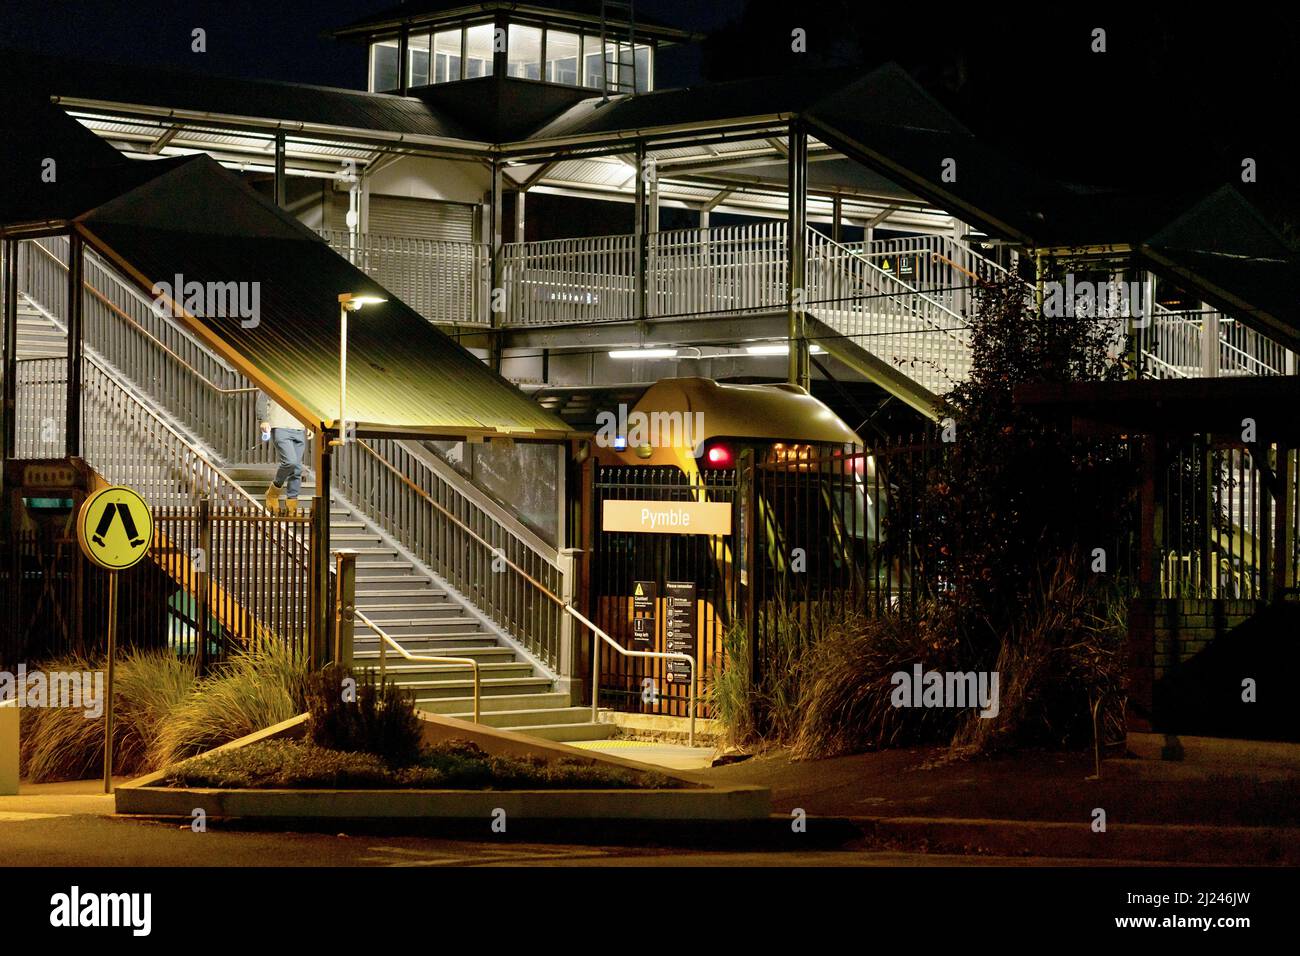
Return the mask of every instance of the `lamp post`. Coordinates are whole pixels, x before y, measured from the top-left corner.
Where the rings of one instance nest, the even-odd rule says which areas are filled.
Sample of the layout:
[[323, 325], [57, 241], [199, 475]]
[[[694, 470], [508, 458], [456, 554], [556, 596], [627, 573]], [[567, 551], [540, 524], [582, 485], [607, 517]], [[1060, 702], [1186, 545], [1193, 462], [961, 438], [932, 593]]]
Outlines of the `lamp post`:
[[331, 444], [341, 445], [344, 440], [346, 397], [346, 370], [348, 313], [358, 311], [365, 306], [384, 303], [388, 299], [378, 296], [355, 293], [339, 293], [341, 335], [340, 340], [340, 378], [339, 389], [340, 401], [338, 419], [336, 425], [338, 434]]

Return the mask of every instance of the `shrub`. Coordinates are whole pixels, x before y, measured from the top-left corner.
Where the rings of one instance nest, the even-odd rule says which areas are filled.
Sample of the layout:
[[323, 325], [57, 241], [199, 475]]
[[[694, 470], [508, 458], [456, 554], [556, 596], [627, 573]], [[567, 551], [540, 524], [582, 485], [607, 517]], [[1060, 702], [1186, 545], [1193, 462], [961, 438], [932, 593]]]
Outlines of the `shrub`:
[[411, 695], [391, 681], [375, 682], [373, 673], [368, 673], [355, 692], [355, 699], [349, 701], [345, 692], [345, 681], [352, 679], [351, 670], [331, 664], [309, 680], [307, 689], [308, 725], [310, 739], [318, 746], [339, 751], [368, 753], [378, 756], [391, 766], [407, 766], [419, 758], [421, 743], [421, 727]]
[[[191, 693], [195, 683], [192, 666], [164, 653], [131, 651], [115, 664], [114, 703], [113, 769], [117, 774], [133, 774], [148, 770], [148, 747], [168, 713]], [[84, 708], [23, 708], [21, 715], [21, 738], [20, 759], [24, 775], [33, 782], [86, 779], [101, 774], [105, 719], [85, 717]], [[45, 671], [103, 671], [104, 660], [70, 657], [47, 662], [41, 669]]]
[[891, 611], [872, 619], [849, 611], [809, 648], [803, 668], [808, 676], [799, 702], [797, 731], [791, 737], [792, 754], [799, 759], [823, 758], [879, 748], [949, 740], [958, 719], [957, 712], [942, 708], [893, 706], [894, 673], [911, 672], [914, 663], [926, 670], [967, 670], [962, 649], [955, 637], [951, 615], [935, 607], [924, 607], [915, 612]]
[[1126, 698], [1123, 646], [1126, 633], [1122, 596], [1106, 592], [1076, 571], [1076, 562], [1064, 557], [1051, 568], [1048, 577], [1033, 591], [1035, 598], [1004, 635], [994, 669], [1000, 674], [999, 714], [986, 719], [967, 713], [952, 742], [955, 753], [976, 753], [1027, 745], [1080, 747], [1093, 743], [1092, 702], [1102, 698], [1102, 739], [1122, 733]]
[[295, 656], [291, 646], [269, 640], [221, 664], [213, 675], [201, 681], [193, 694], [180, 703], [170, 712], [149, 749], [149, 764], [154, 767], [162, 767], [273, 725], [302, 713], [306, 707], [307, 670], [303, 661]]

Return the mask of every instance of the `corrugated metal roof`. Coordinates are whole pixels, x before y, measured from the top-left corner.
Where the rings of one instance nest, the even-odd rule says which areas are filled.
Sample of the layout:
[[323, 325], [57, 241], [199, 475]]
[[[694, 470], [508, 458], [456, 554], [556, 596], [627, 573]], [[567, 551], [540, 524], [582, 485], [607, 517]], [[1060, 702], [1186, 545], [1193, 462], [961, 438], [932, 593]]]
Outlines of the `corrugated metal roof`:
[[[190, 324], [195, 332], [260, 385], [316, 424], [337, 418], [340, 292], [381, 292], [378, 286], [295, 220], [266, 201], [209, 158], [200, 156], [178, 162], [168, 173], [77, 218], [89, 240], [145, 289], [183, 275], [185, 282], [258, 283], [260, 306], [257, 325], [245, 328], [240, 316], [200, 315]], [[524, 439], [561, 437], [569, 430], [560, 419], [540, 407], [404, 304], [389, 295], [389, 301], [354, 314], [349, 322], [347, 419], [357, 421], [358, 432], [456, 437], [496, 434]]]
[[449, 116], [441, 115], [417, 98], [290, 83], [213, 76], [145, 66], [92, 63], [71, 59], [13, 54], [5, 58], [4, 71], [23, 85], [52, 96], [283, 121], [444, 138], [476, 142], [475, 133]]

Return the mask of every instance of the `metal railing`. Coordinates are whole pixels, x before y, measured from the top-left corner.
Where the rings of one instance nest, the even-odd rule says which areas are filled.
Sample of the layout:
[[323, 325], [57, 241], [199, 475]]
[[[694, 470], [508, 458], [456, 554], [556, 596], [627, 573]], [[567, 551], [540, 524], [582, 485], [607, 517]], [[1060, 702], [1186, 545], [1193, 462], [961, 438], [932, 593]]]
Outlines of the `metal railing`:
[[633, 319], [637, 317], [637, 244], [634, 235], [594, 237], [505, 244], [502, 250], [501, 274], [508, 304], [502, 324], [516, 326], [544, 326]]
[[564, 612], [586, 627], [594, 636], [592, 659], [592, 723], [598, 722], [600, 684], [599, 643], [603, 642], [623, 657], [683, 661], [689, 664], [691, 677], [690, 685], [689, 714], [690, 724], [688, 746], [694, 746], [697, 707], [697, 693], [698, 683], [695, 659], [690, 655], [678, 652], [635, 651], [626, 649], [613, 638], [566, 602], [562, 605]]
[[467, 666], [472, 669], [473, 687], [473, 722], [478, 723], [480, 719], [481, 684], [479, 666], [476, 660], [468, 658], [412, 654], [360, 610], [354, 610], [355, 617], [368, 627], [379, 639], [380, 680], [385, 682], [387, 673], [387, 651], [390, 646], [404, 659], [416, 663], [429, 663]]
[[771, 221], [756, 224], [659, 232], [647, 236], [647, 309], [649, 316], [702, 315], [713, 313], [736, 313], [786, 308], [787, 296], [787, 230], [785, 221]]
[[489, 320], [491, 249], [487, 244], [331, 230], [323, 230], [319, 233], [332, 249], [364, 271], [398, 299], [434, 323], [465, 325], [487, 325]]
[[[602, 640], [625, 656], [688, 660], [691, 665], [691, 742], [693, 746], [698, 682], [693, 657], [676, 653], [629, 651], [556, 594], [562, 576], [557, 564], [527, 545], [524, 554], [532, 569], [554, 573], [549, 586], [508, 555], [498, 542], [491, 541], [480, 532], [491, 529], [504, 530], [500, 524], [488, 520], [476, 528], [467, 521], [479, 520], [484, 514], [454, 488], [449, 489], [461, 500], [442, 503], [408, 476], [394, 461], [433, 477], [429, 461], [415, 454], [405, 443], [387, 440], [383, 455], [366, 440], [343, 446], [354, 453], [338, 455], [337, 477], [357, 491], [351, 498], [381, 512], [374, 519], [391, 527], [401, 521], [407, 532], [406, 545], [458, 589], [465, 587], [474, 603], [550, 666], [560, 663], [558, 614], [566, 614], [593, 633], [593, 722], [598, 714], [600, 674], [598, 648]], [[535, 615], [527, 619], [495, 616], [493, 612], [517, 613], [521, 608]], [[357, 616], [381, 637], [381, 653], [384, 646], [382, 632], [358, 611]], [[543, 631], [534, 627], [539, 620], [553, 626]], [[394, 640], [387, 643], [414, 661]], [[434, 476], [433, 487], [444, 484]]]
[[[1212, 376], [1269, 376], [1295, 374], [1294, 358], [1283, 345], [1213, 309], [1173, 310], [1156, 303], [1149, 321], [1136, 329], [1138, 349], [1145, 360], [1144, 373], [1154, 378], [1175, 378]], [[1218, 352], [1212, 364], [1206, 362], [1206, 322], [1217, 328]]]
[[968, 375], [971, 361], [969, 336], [965, 319], [934, 299], [882, 269], [869, 258], [814, 232], [809, 234], [806, 309], [841, 335], [896, 367], [934, 394], [941, 394]]
[[[95, 356], [88, 354], [83, 359], [81, 456], [108, 481], [133, 486], [154, 506], [189, 505], [205, 497], [218, 504], [238, 507], [257, 506], [257, 502], [210, 460], [208, 456], [129, 389]], [[65, 407], [67, 384], [67, 363], [65, 359], [31, 359], [18, 362], [16, 426], [17, 458], [62, 457], [65, 445]]]
[[[84, 343], [165, 408], [227, 462], [250, 458], [250, 437], [256, 434], [255, 402], [257, 389], [242, 375], [170, 318], [155, 311], [154, 303], [88, 248], [85, 253]], [[67, 315], [67, 238], [53, 237], [22, 244], [27, 248], [19, 290], [66, 332], [62, 317]], [[263, 459], [269, 453], [258, 450]]]
[[336, 487], [367, 516], [548, 667], [560, 664], [560, 611], [543, 597], [560, 590], [563, 575], [551, 550], [522, 526], [511, 528], [499, 510], [451, 468], [412, 444], [392, 439], [368, 439], [340, 446], [334, 457]]

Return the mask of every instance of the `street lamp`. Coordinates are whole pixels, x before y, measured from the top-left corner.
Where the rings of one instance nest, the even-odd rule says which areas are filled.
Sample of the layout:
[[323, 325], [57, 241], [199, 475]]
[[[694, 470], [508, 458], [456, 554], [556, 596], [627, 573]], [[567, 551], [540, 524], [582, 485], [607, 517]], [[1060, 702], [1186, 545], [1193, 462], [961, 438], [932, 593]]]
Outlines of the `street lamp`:
[[340, 402], [338, 419], [336, 425], [339, 434], [330, 444], [342, 445], [344, 439], [346, 395], [347, 320], [349, 312], [355, 312], [368, 305], [381, 304], [388, 300], [378, 296], [355, 293], [343, 293], [338, 296], [340, 308], [341, 335], [340, 342]]

